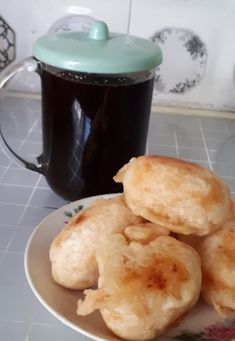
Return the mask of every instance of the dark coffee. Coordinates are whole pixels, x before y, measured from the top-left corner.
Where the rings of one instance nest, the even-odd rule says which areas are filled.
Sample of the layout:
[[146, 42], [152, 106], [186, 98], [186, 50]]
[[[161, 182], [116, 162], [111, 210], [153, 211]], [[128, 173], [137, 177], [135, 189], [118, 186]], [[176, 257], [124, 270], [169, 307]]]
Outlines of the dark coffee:
[[42, 86], [43, 136], [43, 172], [51, 188], [58, 194], [68, 200], [74, 200], [82, 197], [100, 194], [117, 192], [122, 191], [122, 186], [114, 182], [112, 178], [121, 167], [133, 157], [145, 153], [153, 86], [153, 78], [137, 84], [130, 84], [124, 81], [124, 85], [106, 85], [95, 82], [88, 84], [75, 79], [75, 74], [72, 80], [64, 75], [54, 74], [43, 69], [41, 73]]

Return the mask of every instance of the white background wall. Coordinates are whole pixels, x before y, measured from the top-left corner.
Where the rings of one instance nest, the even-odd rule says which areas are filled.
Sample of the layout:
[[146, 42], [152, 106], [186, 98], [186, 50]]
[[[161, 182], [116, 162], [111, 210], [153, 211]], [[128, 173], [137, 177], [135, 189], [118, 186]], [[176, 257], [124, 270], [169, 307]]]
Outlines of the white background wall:
[[[204, 76], [200, 83], [189, 91], [181, 94], [159, 92], [154, 94], [154, 102], [163, 105], [172, 105], [220, 110], [231, 111], [235, 110], [235, 4], [235, 0], [132, 0], [130, 23], [130, 33], [144, 37], [150, 38], [158, 31], [166, 27], [188, 28], [200, 37], [207, 49], [207, 62]], [[32, 54], [32, 45], [38, 37], [46, 33], [51, 26], [59, 19], [72, 14], [81, 15], [87, 15], [93, 18], [106, 21], [111, 31], [127, 32], [130, 4], [129, 0], [62, 0], [58, 1], [46, 0], [34, 1], [30, 0], [0, 0], [0, 14], [12, 27], [16, 31], [17, 42], [16, 61]], [[183, 74], [185, 66], [176, 50], [172, 46], [172, 56], [167, 77], [169, 81], [174, 72], [174, 67]]]

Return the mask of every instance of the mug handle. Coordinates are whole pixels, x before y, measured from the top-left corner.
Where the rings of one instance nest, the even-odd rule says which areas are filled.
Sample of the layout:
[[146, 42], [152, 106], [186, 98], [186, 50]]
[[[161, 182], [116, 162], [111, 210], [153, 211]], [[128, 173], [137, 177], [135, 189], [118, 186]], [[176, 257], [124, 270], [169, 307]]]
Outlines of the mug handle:
[[[40, 71], [40, 64], [37, 60], [32, 57], [29, 57], [14, 65], [7, 68], [1, 73], [0, 78], [0, 96], [3, 91], [3, 90], [7, 88], [8, 82], [18, 73], [24, 71], [35, 72], [39, 74], [40, 74], [39, 69]], [[42, 156], [36, 157], [37, 163], [34, 163], [27, 161], [20, 156], [12, 149], [8, 143], [5, 138], [0, 123], [0, 136], [4, 144], [17, 160], [21, 162], [27, 169], [43, 174], [43, 169]]]

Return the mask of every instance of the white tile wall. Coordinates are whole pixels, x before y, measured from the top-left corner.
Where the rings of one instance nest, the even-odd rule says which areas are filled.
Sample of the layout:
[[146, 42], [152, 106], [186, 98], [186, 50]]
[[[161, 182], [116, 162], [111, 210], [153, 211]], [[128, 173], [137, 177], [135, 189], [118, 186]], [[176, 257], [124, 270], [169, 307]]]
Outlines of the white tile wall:
[[73, 15], [86, 15], [93, 18], [106, 21], [111, 31], [126, 32], [128, 24], [129, 6], [129, 1], [123, 0], [116, 1], [114, 0], [104, 0], [100, 1], [92, 0], [62, 0], [56, 3], [54, 0], [42, 0], [37, 2], [29, 0], [13, 0], [9, 1], [1, 1], [0, 15], [3, 16], [17, 33], [17, 61], [32, 54], [32, 47], [37, 38], [45, 34], [54, 23], [61, 18]]
[[[208, 58], [205, 76], [201, 83], [190, 91], [184, 94], [167, 94], [157, 93], [154, 99], [156, 103], [166, 104], [185, 105], [193, 107], [201, 107], [215, 109], [231, 110], [235, 108], [235, 93], [234, 76], [235, 54], [235, 41], [234, 37], [235, 27], [234, 14], [235, 16], [235, 2], [232, 0], [221, 1], [217, 0], [147, 0], [143, 2], [142, 0], [133, 0], [131, 23], [131, 33], [139, 35], [148, 38], [152, 36], [155, 32], [165, 27], [175, 27], [186, 28], [194, 31], [206, 45], [208, 53]], [[172, 62], [168, 64], [172, 75], [176, 69], [183, 74], [185, 66], [182, 62], [172, 47], [172, 54], [171, 58]]]
[[[32, 46], [36, 39], [47, 32], [52, 25], [61, 18], [73, 15], [85, 16], [106, 21], [112, 31], [126, 32], [128, 28], [129, 7], [132, 2], [131, 10], [130, 33], [149, 38], [157, 31], [167, 27], [176, 27], [189, 29], [199, 36], [206, 45], [208, 53], [207, 64], [204, 77], [198, 86], [183, 94], [157, 92], [154, 96], [154, 104], [171, 105], [232, 111], [235, 109], [235, 87], [234, 83], [235, 75], [235, 41], [234, 37], [235, 27], [235, 0], [229, 0], [138, 0], [102, 0], [98, 1], [92, 0], [61, 0], [55, 4], [54, 0], [42, 0], [38, 2], [27, 0], [1, 1], [0, 14], [8, 21], [17, 34], [17, 60], [32, 54]], [[183, 73], [186, 67], [182, 59], [172, 47], [171, 62], [166, 65], [170, 79], [176, 70]]]

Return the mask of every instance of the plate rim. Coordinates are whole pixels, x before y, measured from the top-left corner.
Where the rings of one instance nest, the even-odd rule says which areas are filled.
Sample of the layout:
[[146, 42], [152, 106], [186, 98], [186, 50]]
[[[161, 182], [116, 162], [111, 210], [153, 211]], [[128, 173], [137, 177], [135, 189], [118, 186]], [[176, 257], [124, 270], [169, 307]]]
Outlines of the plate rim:
[[[46, 301], [40, 293], [35, 285], [30, 273], [29, 260], [29, 254], [32, 242], [35, 236], [42, 226], [46, 223], [47, 219], [57, 215], [58, 213], [62, 213], [69, 209], [73, 208], [77, 205], [84, 205], [86, 209], [91, 203], [97, 199], [105, 198], [108, 199], [124, 193], [110, 193], [83, 198], [66, 204], [54, 210], [41, 220], [34, 228], [28, 240], [25, 248], [24, 257], [24, 267], [26, 278], [30, 287], [30, 288], [40, 303], [47, 311], [64, 325], [70, 328], [76, 332], [89, 338], [96, 341], [111, 341], [113, 340], [106, 336], [105, 337], [99, 336], [93, 332], [87, 330], [83, 328], [79, 325], [75, 323], [70, 321], [67, 317], [63, 315], [56, 310], [49, 304]], [[169, 334], [158, 335], [157, 339], [162, 340], [175, 340], [176, 333], [171, 335], [171, 330]], [[216, 314], [216, 319], [213, 318], [213, 321], [207, 325], [203, 326], [206, 328], [214, 325], [218, 323], [223, 324], [223, 320], [219, 322], [220, 318]], [[185, 330], [187, 331], [192, 333], [197, 331], [197, 329], [186, 328]], [[115, 340], [123, 340], [117, 336], [118, 335], [113, 334]], [[184, 327], [178, 330], [181, 334], [184, 330]], [[195, 308], [199, 302], [200, 305], [200, 299], [195, 306]], [[108, 330], [112, 333], [112, 331], [106, 326]], [[61, 229], [64, 227], [61, 223]], [[180, 325], [175, 329], [177, 330]], [[206, 314], [208, 312], [203, 312]], [[104, 326], [106, 325], [104, 321]], [[50, 262], [49, 257], [48, 260]], [[211, 311], [215, 311], [213, 309]], [[160, 338], [163, 337], [163, 339]]]
[[43, 224], [50, 218], [62, 211], [66, 211], [68, 207], [81, 204], [86, 205], [82, 203], [87, 202], [87, 207], [88, 206], [97, 199], [103, 198], [108, 199], [117, 196], [123, 193], [107, 193], [109, 194], [104, 194], [87, 197], [82, 198], [71, 202], [56, 209], [50, 213], [39, 222], [34, 228], [26, 244], [24, 255], [24, 269], [27, 281], [32, 291], [40, 303], [55, 317], [62, 323], [67, 326], [71, 328], [75, 331], [92, 339], [98, 341], [110, 341], [107, 339], [105, 339], [89, 332], [69, 321], [68, 319], [57, 312], [46, 302], [40, 294], [35, 286], [30, 274], [29, 267], [29, 253], [32, 242], [36, 234], [40, 229]]

